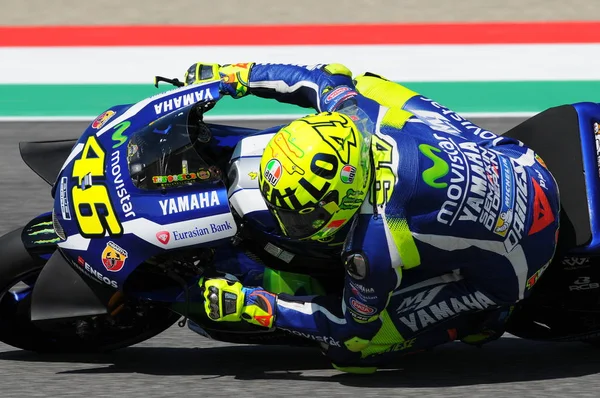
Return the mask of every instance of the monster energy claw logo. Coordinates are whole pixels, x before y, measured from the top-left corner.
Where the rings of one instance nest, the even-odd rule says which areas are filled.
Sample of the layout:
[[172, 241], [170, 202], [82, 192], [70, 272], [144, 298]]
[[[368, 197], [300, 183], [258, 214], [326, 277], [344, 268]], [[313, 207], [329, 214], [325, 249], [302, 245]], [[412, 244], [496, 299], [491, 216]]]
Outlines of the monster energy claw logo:
[[362, 202], [361, 198], [365, 192], [361, 191], [356, 191], [352, 189], [348, 189], [345, 196], [341, 199], [340, 209], [344, 210], [348, 210], [355, 209], [361, 206]]
[[445, 176], [449, 173], [449, 167], [446, 161], [445, 161], [432, 152], [441, 152], [441, 150], [430, 145], [422, 144], [419, 147], [420, 152], [432, 161], [433, 161], [433, 165], [422, 173], [422, 178], [425, 183], [433, 188], [445, 188], [449, 185], [444, 182], [438, 182], [437, 180]]

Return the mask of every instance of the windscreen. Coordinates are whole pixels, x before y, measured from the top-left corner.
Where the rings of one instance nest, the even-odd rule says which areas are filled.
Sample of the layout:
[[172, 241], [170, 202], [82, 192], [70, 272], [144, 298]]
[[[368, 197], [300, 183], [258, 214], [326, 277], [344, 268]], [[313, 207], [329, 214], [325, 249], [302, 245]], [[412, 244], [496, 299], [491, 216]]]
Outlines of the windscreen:
[[215, 156], [210, 147], [211, 134], [209, 129], [196, 114], [193, 106], [165, 116], [151, 123], [146, 127], [133, 134], [128, 144], [127, 155], [130, 175], [135, 186], [141, 189], [151, 190], [193, 185], [192, 184], [213, 182], [222, 180], [222, 172], [216, 165]]

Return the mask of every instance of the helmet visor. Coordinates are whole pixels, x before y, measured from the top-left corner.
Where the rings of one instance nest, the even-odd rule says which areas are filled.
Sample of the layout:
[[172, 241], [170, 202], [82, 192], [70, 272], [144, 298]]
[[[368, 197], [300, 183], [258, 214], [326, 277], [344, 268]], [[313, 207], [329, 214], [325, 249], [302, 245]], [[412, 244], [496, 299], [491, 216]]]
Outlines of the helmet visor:
[[339, 208], [337, 204], [338, 197], [337, 191], [329, 192], [317, 205], [309, 206], [299, 210], [292, 210], [277, 208], [267, 202], [268, 207], [277, 219], [284, 230], [285, 235], [294, 239], [305, 239], [314, 236], [320, 232], [334, 228], [339, 228], [343, 223], [339, 225], [330, 225], [335, 213]]

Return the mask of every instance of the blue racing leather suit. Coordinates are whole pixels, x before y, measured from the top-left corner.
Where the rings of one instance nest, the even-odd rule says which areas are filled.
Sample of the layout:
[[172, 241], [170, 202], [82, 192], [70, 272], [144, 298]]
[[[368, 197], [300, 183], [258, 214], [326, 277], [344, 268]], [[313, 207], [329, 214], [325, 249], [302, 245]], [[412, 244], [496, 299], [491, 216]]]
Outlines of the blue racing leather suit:
[[[372, 135], [372, 153], [375, 172], [371, 192], [355, 217], [343, 249], [343, 260], [346, 266], [345, 287], [342, 298], [316, 296], [302, 297], [280, 294], [277, 299], [275, 326], [327, 344], [332, 361], [340, 363], [368, 357], [380, 351], [401, 350], [414, 343], [413, 336], [464, 314], [510, 305], [526, 297], [553, 257], [559, 221], [559, 193], [554, 179], [540, 158], [530, 149], [513, 139], [501, 137], [479, 127], [439, 104], [404, 87], [372, 74], [362, 75], [353, 80], [350, 70], [339, 64], [309, 66], [253, 64], [247, 86], [250, 94], [321, 111], [345, 112], [366, 120], [362, 128]], [[457, 337], [455, 329], [447, 328], [442, 331], [449, 341]]]

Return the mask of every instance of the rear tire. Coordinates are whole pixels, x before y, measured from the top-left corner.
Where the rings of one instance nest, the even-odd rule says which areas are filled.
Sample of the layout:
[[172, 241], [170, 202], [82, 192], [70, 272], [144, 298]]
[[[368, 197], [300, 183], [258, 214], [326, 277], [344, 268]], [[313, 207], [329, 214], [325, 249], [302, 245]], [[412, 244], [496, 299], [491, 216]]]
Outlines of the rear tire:
[[[15, 294], [10, 290], [20, 282], [32, 286], [43, 267], [45, 262], [31, 256], [24, 246], [21, 237], [23, 228], [19, 228], [0, 237], [0, 341], [11, 346], [25, 350], [40, 352], [104, 352], [122, 348], [139, 343], [157, 335], [172, 326], [181, 316], [163, 307], [149, 307], [148, 311], [131, 319], [131, 324], [120, 324], [106, 316], [65, 321], [60, 323], [60, 328], [50, 331], [37, 327], [30, 319], [30, 303], [31, 295], [26, 289], [19, 299], [14, 298], [20, 294]], [[92, 328], [91, 332], [81, 333], [86, 328]]]

